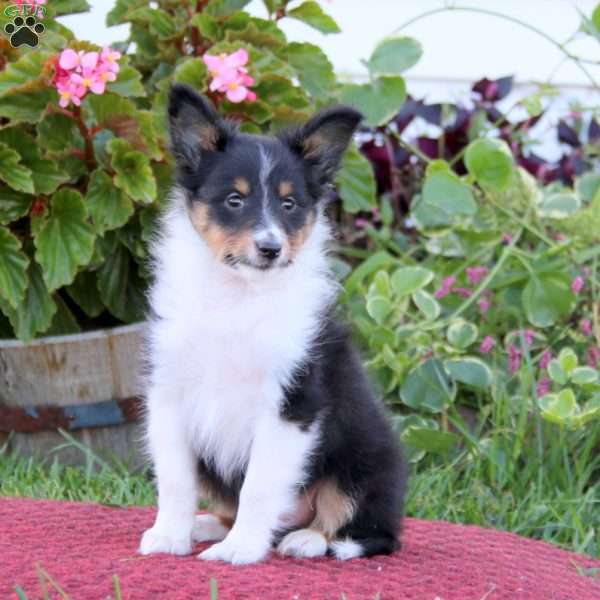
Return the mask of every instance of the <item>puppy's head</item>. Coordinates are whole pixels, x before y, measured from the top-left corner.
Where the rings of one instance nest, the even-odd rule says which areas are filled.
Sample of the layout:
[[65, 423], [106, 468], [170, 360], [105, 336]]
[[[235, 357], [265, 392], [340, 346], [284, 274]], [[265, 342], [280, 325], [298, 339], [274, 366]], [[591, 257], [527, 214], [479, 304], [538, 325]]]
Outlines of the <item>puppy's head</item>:
[[338, 107], [319, 112], [301, 127], [272, 138], [239, 133], [233, 124], [220, 118], [209, 101], [187, 86], [175, 85], [171, 90], [169, 102], [169, 119], [172, 147], [176, 161], [178, 183], [186, 193], [190, 218], [194, 226], [219, 261], [236, 269], [266, 270], [290, 265], [311, 233], [326, 187], [331, 184], [343, 154], [361, 118], [359, 113], [350, 108]]

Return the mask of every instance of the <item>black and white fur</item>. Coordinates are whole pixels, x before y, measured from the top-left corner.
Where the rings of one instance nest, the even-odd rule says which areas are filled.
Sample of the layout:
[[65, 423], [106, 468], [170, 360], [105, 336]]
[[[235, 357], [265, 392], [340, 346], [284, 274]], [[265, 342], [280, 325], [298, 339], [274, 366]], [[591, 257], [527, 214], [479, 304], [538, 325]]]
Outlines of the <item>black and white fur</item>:
[[[153, 251], [156, 280], [151, 292], [152, 313], [148, 343], [150, 370], [147, 392], [147, 441], [158, 483], [158, 513], [154, 526], [143, 534], [139, 552], [189, 554], [195, 541], [216, 541], [198, 557], [240, 564], [264, 560], [275, 544], [280, 554], [304, 557], [332, 554], [340, 560], [391, 552], [397, 548], [405, 485], [405, 468], [398, 442], [371, 390], [346, 331], [333, 315], [337, 288], [328, 268], [325, 248], [331, 234], [323, 210], [323, 198], [361, 116], [354, 109], [339, 107], [319, 113], [300, 129], [272, 138], [242, 134], [230, 123], [219, 118], [210, 103], [186, 86], [178, 85], [171, 90], [169, 112], [172, 145], [178, 168], [177, 184]], [[214, 504], [214, 514], [196, 516], [199, 499], [208, 497]]]

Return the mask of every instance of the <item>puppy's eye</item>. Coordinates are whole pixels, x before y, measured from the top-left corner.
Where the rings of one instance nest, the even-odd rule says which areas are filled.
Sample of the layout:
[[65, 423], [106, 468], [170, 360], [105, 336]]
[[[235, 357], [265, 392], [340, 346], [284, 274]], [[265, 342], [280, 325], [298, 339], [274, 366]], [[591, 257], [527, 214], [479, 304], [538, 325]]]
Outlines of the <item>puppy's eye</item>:
[[286, 211], [290, 211], [294, 209], [296, 206], [296, 201], [293, 197], [289, 196], [282, 200], [282, 206]]
[[241, 208], [243, 205], [243, 201], [242, 196], [238, 193], [235, 192], [228, 195], [225, 199], [225, 203], [228, 207], [233, 208]]

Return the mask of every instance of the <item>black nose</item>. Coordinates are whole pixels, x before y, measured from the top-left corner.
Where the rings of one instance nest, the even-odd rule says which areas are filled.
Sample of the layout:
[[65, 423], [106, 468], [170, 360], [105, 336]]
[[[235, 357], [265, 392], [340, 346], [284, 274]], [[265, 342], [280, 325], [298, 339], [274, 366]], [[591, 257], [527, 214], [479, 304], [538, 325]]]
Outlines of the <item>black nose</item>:
[[257, 241], [256, 244], [257, 249], [260, 255], [270, 260], [274, 260], [280, 255], [282, 248], [281, 244], [277, 241], [273, 240], [264, 240], [260, 241]]

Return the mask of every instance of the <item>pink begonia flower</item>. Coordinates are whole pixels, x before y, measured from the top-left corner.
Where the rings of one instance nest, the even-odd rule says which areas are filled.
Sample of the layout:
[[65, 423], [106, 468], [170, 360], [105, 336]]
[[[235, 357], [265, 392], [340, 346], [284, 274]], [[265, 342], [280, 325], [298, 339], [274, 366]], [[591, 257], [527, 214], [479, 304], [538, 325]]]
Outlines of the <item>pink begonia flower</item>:
[[585, 281], [583, 277], [582, 276], [578, 276], [573, 279], [571, 286], [571, 290], [576, 294], [579, 294], [583, 288], [584, 287]]
[[510, 345], [508, 351], [508, 366], [510, 374], [514, 374], [520, 369], [521, 363], [521, 353], [517, 347], [513, 345]]
[[490, 353], [493, 348], [495, 347], [496, 343], [495, 339], [492, 337], [488, 335], [483, 339], [481, 344], [479, 350], [482, 354], [486, 354]]
[[474, 267], [467, 267], [466, 270], [467, 277], [469, 281], [472, 285], [475, 285], [485, 278], [489, 271], [487, 267], [481, 266], [476, 266]]
[[549, 393], [551, 388], [551, 380], [548, 378], [541, 378], [537, 384], [536, 389], [536, 393], [539, 398]]
[[75, 51], [69, 48], [64, 49], [59, 55], [55, 70], [54, 83], [60, 97], [59, 105], [65, 108], [71, 103], [78, 107], [87, 93], [101, 94], [105, 92], [107, 83], [116, 80], [120, 67], [116, 61], [121, 57], [120, 53], [105, 47], [100, 53], [96, 52]]
[[477, 301], [481, 314], [484, 315], [487, 313], [490, 307], [491, 303], [489, 299], [485, 297], [482, 297]]
[[540, 359], [539, 365], [541, 369], [547, 369], [548, 366], [553, 357], [552, 353], [550, 349], [546, 349], [543, 353]]
[[587, 356], [587, 363], [589, 367], [597, 368], [600, 361], [600, 348], [594, 346], [588, 347]]
[[584, 335], [588, 337], [592, 335], [593, 331], [593, 328], [592, 323], [590, 319], [583, 319], [580, 324], [581, 330]]
[[443, 279], [441, 283], [441, 287], [435, 292], [434, 296], [439, 299], [446, 296], [452, 292], [452, 288], [456, 280], [456, 276], [450, 276]]
[[247, 51], [242, 48], [228, 55], [223, 53], [217, 56], [206, 54], [203, 57], [203, 61], [209, 70], [212, 80], [208, 88], [213, 92], [217, 91], [225, 94], [228, 100], [234, 103], [238, 103], [245, 100], [251, 102], [256, 101], [256, 94], [248, 88], [256, 82], [248, 73], [247, 69], [243, 66], [247, 64], [249, 57]]

